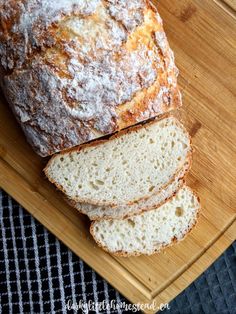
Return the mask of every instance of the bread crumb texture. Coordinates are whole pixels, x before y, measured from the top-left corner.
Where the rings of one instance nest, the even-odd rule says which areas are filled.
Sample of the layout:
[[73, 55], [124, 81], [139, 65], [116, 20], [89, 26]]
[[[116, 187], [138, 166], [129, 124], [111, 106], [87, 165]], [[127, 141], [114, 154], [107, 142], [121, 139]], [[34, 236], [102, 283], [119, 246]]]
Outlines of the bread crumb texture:
[[142, 127], [134, 128], [108, 140], [97, 144], [84, 146], [80, 149], [75, 149], [69, 152], [57, 155], [51, 159], [45, 170], [45, 172], [49, 179], [63, 189], [68, 197], [75, 200], [94, 204], [117, 205], [130, 203], [147, 197], [159, 191], [173, 180], [178, 172], [183, 168], [191, 152], [190, 138], [187, 132], [182, 126], [178, 120], [173, 117], [169, 117], [161, 120], [149, 123]]
[[97, 243], [111, 253], [118, 253], [126, 255], [152, 254], [159, 251], [163, 248], [170, 245], [175, 241], [179, 241], [185, 237], [185, 236], [196, 223], [200, 205], [198, 199], [189, 187], [183, 187], [170, 202], [169, 201], [157, 209], [149, 211], [139, 215], [122, 220], [105, 220], [97, 221], [92, 224], [91, 231]]
[[90, 218], [90, 220], [109, 219], [115, 218], [116, 219], [120, 218], [124, 218], [155, 208], [159, 207], [160, 205], [171, 197], [182, 187], [183, 183], [183, 178], [186, 174], [190, 167], [190, 161], [186, 161], [184, 167], [179, 172], [174, 179], [166, 188], [162, 189], [156, 193], [152, 194], [149, 198], [135, 202], [129, 205], [111, 206], [100, 206], [87, 203], [73, 202], [68, 201], [70, 205], [71, 205]]

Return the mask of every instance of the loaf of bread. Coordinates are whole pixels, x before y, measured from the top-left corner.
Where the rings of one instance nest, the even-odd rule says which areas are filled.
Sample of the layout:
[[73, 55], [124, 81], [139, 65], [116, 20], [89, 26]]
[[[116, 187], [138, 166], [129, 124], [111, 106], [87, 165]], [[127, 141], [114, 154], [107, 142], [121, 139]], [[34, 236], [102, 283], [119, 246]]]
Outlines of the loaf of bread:
[[177, 85], [178, 72], [174, 62], [174, 57], [167, 40], [159, 14], [149, 1], [144, 0], [12, 0], [0, 1], [0, 60], [1, 86], [7, 99], [29, 142], [41, 156], [46, 156], [119, 130], [177, 108], [181, 105], [181, 98]]
[[53, 183], [65, 193], [67, 197], [76, 201], [90, 203], [96, 205], [106, 205], [116, 206], [133, 203], [157, 193], [173, 181], [178, 172], [182, 170], [184, 166], [191, 156], [192, 150], [190, 138], [188, 133], [177, 119], [173, 117], [169, 117], [161, 120], [155, 120], [143, 125], [139, 125], [123, 131], [107, 140], [98, 141], [72, 149], [66, 152], [54, 155], [45, 168], [45, 173], [49, 180]]
[[190, 188], [184, 186], [174, 197], [159, 208], [145, 212], [139, 215], [125, 219], [102, 220], [93, 222], [90, 229], [91, 233], [98, 245], [110, 253], [120, 256], [127, 256], [145, 254], [150, 255], [160, 251], [164, 248], [182, 240], [191, 230], [195, 225], [199, 216], [200, 206], [199, 199]]
[[177, 174], [173, 181], [166, 187], [155, 194], [152, 195], [148, 198], [134, 203], [129, 205], [111, 206], [100, 206], [87, 203], [83, 203], [67, 200], [71, 206], [76, 208], [80, 212], [88, 216], [90, 220], [111, 219], [121, 219], [125, 218], [153, 209], [157, 208], [178, 192], [179, 189], [183, 186], [184, 182], [184, 178], [190, 168], [191, 164], [191, 157], [186, 162], [183, 168]]

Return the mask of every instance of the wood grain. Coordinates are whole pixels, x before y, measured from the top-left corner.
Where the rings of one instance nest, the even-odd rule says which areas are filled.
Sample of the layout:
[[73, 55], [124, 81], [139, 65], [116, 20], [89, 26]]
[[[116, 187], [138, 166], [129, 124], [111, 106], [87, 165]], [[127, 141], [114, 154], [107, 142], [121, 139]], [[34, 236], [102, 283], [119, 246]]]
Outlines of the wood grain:
[[225, 11], [233, 18], [236, 19], [236, 1], [234, 0], [214, 0], [214, 2], [218, 5]]
[[187, 180], [189, 185], [195, 189], [201, 198], [202, 214], [196, 229], [181, 243], [159, 254], [150, 257], [114, 258], [97, 247], [88, 232], [89, 220], [67, 205], [62, 196], [44, 177], [42, 170], [47, 161], [33, 153], [2, 96], [0, 100], [0, 186], [8, 192], [54, 234], [133, 303], [151, 303], [156, 300], [156, 305], [168, 302], [184, 289], [210, 265], [232, 242], [236, 237], [236, 199], [235, 195], [236, 183], [236, 105], [236, 51], [235, 20], [214, 1], [186, 0], [179, 1], [163, 0], [158, 5], [171, 46], [175, 52], [177, 64], [180, 70], [179, 82], [183, 92], [184, 109], [177, 114], [187, 127], [192, 136], [195, 149], [193, 168]]
[[235, 11], [236, 11], [236, 1], [234, 0], [223, 0], [223, 2], [224, 2]]

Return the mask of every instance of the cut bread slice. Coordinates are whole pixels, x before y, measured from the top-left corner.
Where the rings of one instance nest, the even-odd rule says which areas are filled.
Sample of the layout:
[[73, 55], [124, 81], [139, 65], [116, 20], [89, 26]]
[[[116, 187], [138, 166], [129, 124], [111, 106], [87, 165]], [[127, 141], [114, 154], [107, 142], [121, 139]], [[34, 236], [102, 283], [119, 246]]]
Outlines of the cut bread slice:
[[107, 140], [93, 142], [54, 156], [49, 162], [44, 171], [49, 180], [65, 193], [67, 197], [76, 201], [89, 203], [97, 205], [107, 205], [117, 206], [123, 204], [131, 204], [136, 201], [147, 198], [156, 193], [173, 181], [177, 173], [181, 170], [191, 154], [191, 148], [190, 137], [188, 133], [179, 121], [173, 117], [168, 117], [161, 120], [155, 120], [143, 125], [136, 126], [121, 132]]
[[90, 231], [98, 245], [109, 252], [119, 256], [127, 256], [145, 254], [150, 255], [160, 251], [164, 248], [182, 240], [191, 230], [193, 228], [197, 221], [200, 209], [199, 199], [189, 187], [183, 186], [174, 197], [159, 208], [145, 212], [141, 214], [126, 219], [120, 220], [115, 219], [111, 220], [104, 220], [96, 221], [91, 224]]
[[188, 160], [185, 164], [183, 168], [176, 176], [173, 181], [168, 186], [157, 193], [152, 195], [148, 198], [134, 203], [130, 205], [110, 206], [102, 206], [85, 203], [82, 203], [69, 200], [69, 204], [77, 209], [79, 212], [88, 216], [90, 220], [111, 219], [120, 219], [135, 215], [158, 207], [165, 202], [175, 194], [183, 186], [184, 182], [184, 177], [189, 170], [191, 164], [191, 160]]

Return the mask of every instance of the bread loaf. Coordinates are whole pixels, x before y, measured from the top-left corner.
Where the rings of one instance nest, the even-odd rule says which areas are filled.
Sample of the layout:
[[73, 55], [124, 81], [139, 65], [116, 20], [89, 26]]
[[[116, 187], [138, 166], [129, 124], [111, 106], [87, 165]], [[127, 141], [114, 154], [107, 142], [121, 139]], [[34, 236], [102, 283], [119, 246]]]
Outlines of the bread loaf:
[[100, 206], [86, 203], [82, 203], [69, 200], [69, 204], [74, 207], [80, 212], [88, 216], [90, 220], [111, 219], [122, 219], [131, 216], [159, 207], [163, 203], [176, 194], [178, 190], [182, 187], [184, 183], [184, 179], [183, 179], [189, 170], [191, 165], [191, 160], [188, 160], [184, 166], [177, 174], [173, 181], [165, 188], [164, 188], [156, 194], [151, 195], [149, 198], [133, 203], [135, 204], [116, 206]]
[[177, 85], [177, 69], [174, 63], [174, 57], [166, 38], [160, 16], [154, 7], [146, 0], [24, 0], [1, 0], [0, 5], [0, 49], [1, 85], [7, 99], [29, 142], [41, 156], [46, 156], [119, 130], [177, 108], [181, 105], [181, 98]]
[[193, 192], [191, 189], [185, 186], [169, 201], [167, 202], [159, 208], [146, 212], [136, 216], [125, 219], [102, 220], [93, 222], [90, 229], [91, 233], [98, 245], [110, 253], [120, 256], [127, 256], [145, 254], [150, 255], [160, 251], [164, 248], [182, 240], [191, 230], [196, 223], [199, 215], [200, 207], [199, 199]]
[[169, 117], [161, 120], [155, 120], [142, 126], [138, 126], [122, 131], [108, 140], [99, 141], [76, 148], [66, 152], [55, 155], [52, 157], [45, 169], [45, 173], [50, 181], [55, 184], [70, 198], [76, 201], [89, 203], [97, 205], [107, 205], [116, 206], [133, 203], [157, 193], [173, 181], [176, 175], [184, 166], [189, 161], [192, 151], [189, 134], [175, 117]]

